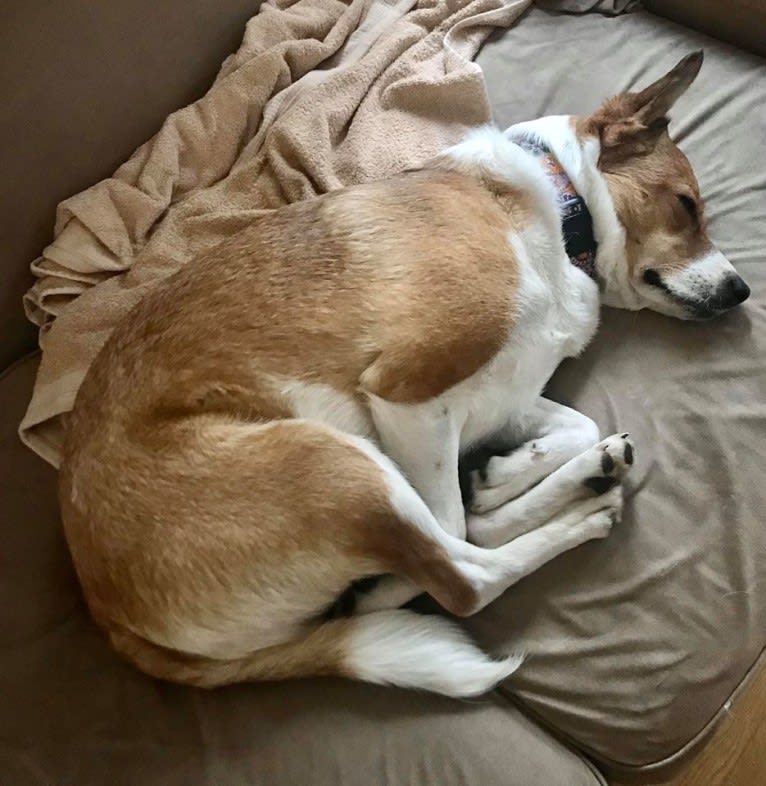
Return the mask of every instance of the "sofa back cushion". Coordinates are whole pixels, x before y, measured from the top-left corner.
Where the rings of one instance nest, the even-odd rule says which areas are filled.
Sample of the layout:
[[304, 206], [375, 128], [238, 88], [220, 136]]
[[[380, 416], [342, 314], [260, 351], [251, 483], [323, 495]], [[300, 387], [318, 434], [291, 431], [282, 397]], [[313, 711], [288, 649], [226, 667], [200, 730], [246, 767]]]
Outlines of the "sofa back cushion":
[[159, 127], [167, 113], [198, 98], [212, 81], [223, 59], [239, 45], [247, 19], [255, 13], [260, 0], [166, 0], [160, 4], [149, 0], [117, 0], [107, 3], [73, 0], [67, 3], [16, 3], [0, 24], [0, 95], [4, 96], [0, 130], [0, 172], [4, 173], [0, 198], [0, 370], [34, 345], [35, 332], [24, 316], [20, 298], [31, 283], [29, 264], [51, 238], [56, 203], [107, 176]]
[[650, 11], [761, 55], [766, 56], [766, 0], [686, 0], [645, 0], [645, 5]]

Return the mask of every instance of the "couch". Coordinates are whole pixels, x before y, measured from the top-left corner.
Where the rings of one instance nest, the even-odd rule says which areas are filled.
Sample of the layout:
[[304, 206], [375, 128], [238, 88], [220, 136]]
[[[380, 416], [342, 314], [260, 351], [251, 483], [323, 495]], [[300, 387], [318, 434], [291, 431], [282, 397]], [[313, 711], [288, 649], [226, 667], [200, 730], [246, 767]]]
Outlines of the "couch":
[[[610, 93], [646, 82], [693, 48], [706, 49], [704, 71], [676, 109], [671, 128], [693, 161], [707, 200], [711, 235], [754, 290], [746, 307], [708, 324], [679, 323], [654, 314], [604, 310], [601, 333], [582, 358], [561, 366], [547, 392], [595, 418], [604, 432], [630, 430], [640, 450], [624, 521], [609, 538], [564, 555], [515, 587], [466, 625], [490, 651], [527, 650], [529, 660], [510, 680], [485, 697], [470, 702], [331, 679], [239, 686], [208, 692], [152, 681], [116, 658], [86, 614], [59, 526], [55, 471], [21, 444], [16, 432], [30, 395], [37, 363], [34, 332], [23, 316], [20, 297], [31, 282], [28, 265], [50, 238], [56, 202], [111, 173], [168, 113], [200, 96], [259, 4], [253, 0], [126, 0], [101, 5], [74, 0], [67, 4], [29, 2], [6, 12], [0, 30], [0, 77], [3, 81], [0, 295], [0, 521], [0, 784], [209, 786], [360, 785], [584, 786], [618, 778], [647, 783], [668, 776], [701, 747], [738, 693], [757, 675], [766, 645], [766, 289], [764, 199], [766, 192], [766, 61], [749, 49], [766, 49], [766, 11], [761, 0], [646, 3], [651, 9], [619, 16], [557, 14], [535, 7], [511, 30], [491, 38], [479, 56], [499, 125], [546, 114], [589, 111]], [[726, 38], [729, 44], [668, 20], [664, 14]]]

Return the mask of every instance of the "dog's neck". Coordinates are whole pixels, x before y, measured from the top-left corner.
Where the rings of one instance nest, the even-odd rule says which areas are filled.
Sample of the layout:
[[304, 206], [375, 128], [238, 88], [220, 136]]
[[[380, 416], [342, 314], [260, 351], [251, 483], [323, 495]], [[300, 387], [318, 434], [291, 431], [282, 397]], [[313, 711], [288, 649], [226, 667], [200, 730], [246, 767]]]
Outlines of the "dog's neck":
[[585, 201], [579, 194], [553, 151], [537, 137], [521, 136], [514, 139], [515, 143], [538, 159], [556, 190], [565, 250], [572, 264], [599, 284], [599, 279], [596, 267], [596, 258], [598, 246], [593, 229], [592, 217]]
[[[592, 270], [585, 270], [600, 283], [602, 303], [628, 309], [641, 308], [628, 279], [624, 230], [617, 216], [606, 181], [599, 169], [600, 141], [594, 136], [579, 138], [575, 131], [574, 117], [566, 116], [550, 116], [536, 120], [517, 124], [506, 129], [505, 136], [522, 147], [527, 147], [530, 139], [551, 152], [573, 186], [576, 193], [584, 202], [592, 219], [593, 234], [596, 247]], [[566, 238], [566, 226], [563, 230]]]

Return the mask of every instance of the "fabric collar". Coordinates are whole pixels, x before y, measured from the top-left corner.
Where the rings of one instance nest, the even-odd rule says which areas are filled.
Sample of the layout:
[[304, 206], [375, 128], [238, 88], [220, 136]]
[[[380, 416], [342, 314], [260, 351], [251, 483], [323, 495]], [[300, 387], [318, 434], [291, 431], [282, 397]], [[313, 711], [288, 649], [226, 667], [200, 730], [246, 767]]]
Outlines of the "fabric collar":
[[565, 243], [566, 252], [572, 264], [584, 271], [589, 277], [598, 283], [598, 276], [596, 268], [596, 257], [598, 246], [594, 233], [592, 216], [585, 202], [575, 189], [573, 184], [558, 160], [549, 147], [538, 139], [524, 136], [513, 140], [518, 146], [539, 158], [544, 168], [556, 187], [562, 223], [562, 231]]

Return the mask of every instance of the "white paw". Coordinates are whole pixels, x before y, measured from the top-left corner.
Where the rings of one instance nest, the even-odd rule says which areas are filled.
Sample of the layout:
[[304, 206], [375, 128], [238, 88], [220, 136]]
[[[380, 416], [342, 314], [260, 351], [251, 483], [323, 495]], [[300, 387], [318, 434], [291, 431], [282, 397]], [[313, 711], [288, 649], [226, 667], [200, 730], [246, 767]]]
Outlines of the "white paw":
[[619, 515], [615, 509], [605, 509], [591, 514], [581, 521], [578, 527], [583, 537], [583, 541], [606, 538], [611, 532], [613, 525], [619, 521]]
[[585, 487], [598, 495], [602, 495], [622, 481], [627, 474], [635, 459], [635, 449], [628, 434], [615, 434], [607, 438], [572, 461], [573, 469], [582, 479], [582, 483]]
[[583, 540], [606, 537], [610, 532], [614, 524], [621, 521], [624, 501], [622, 486], [618, 484], [602, 494], [576, 503], [563, 514], [564, 520], [572, 529], [577, 530], [583, 535]]

